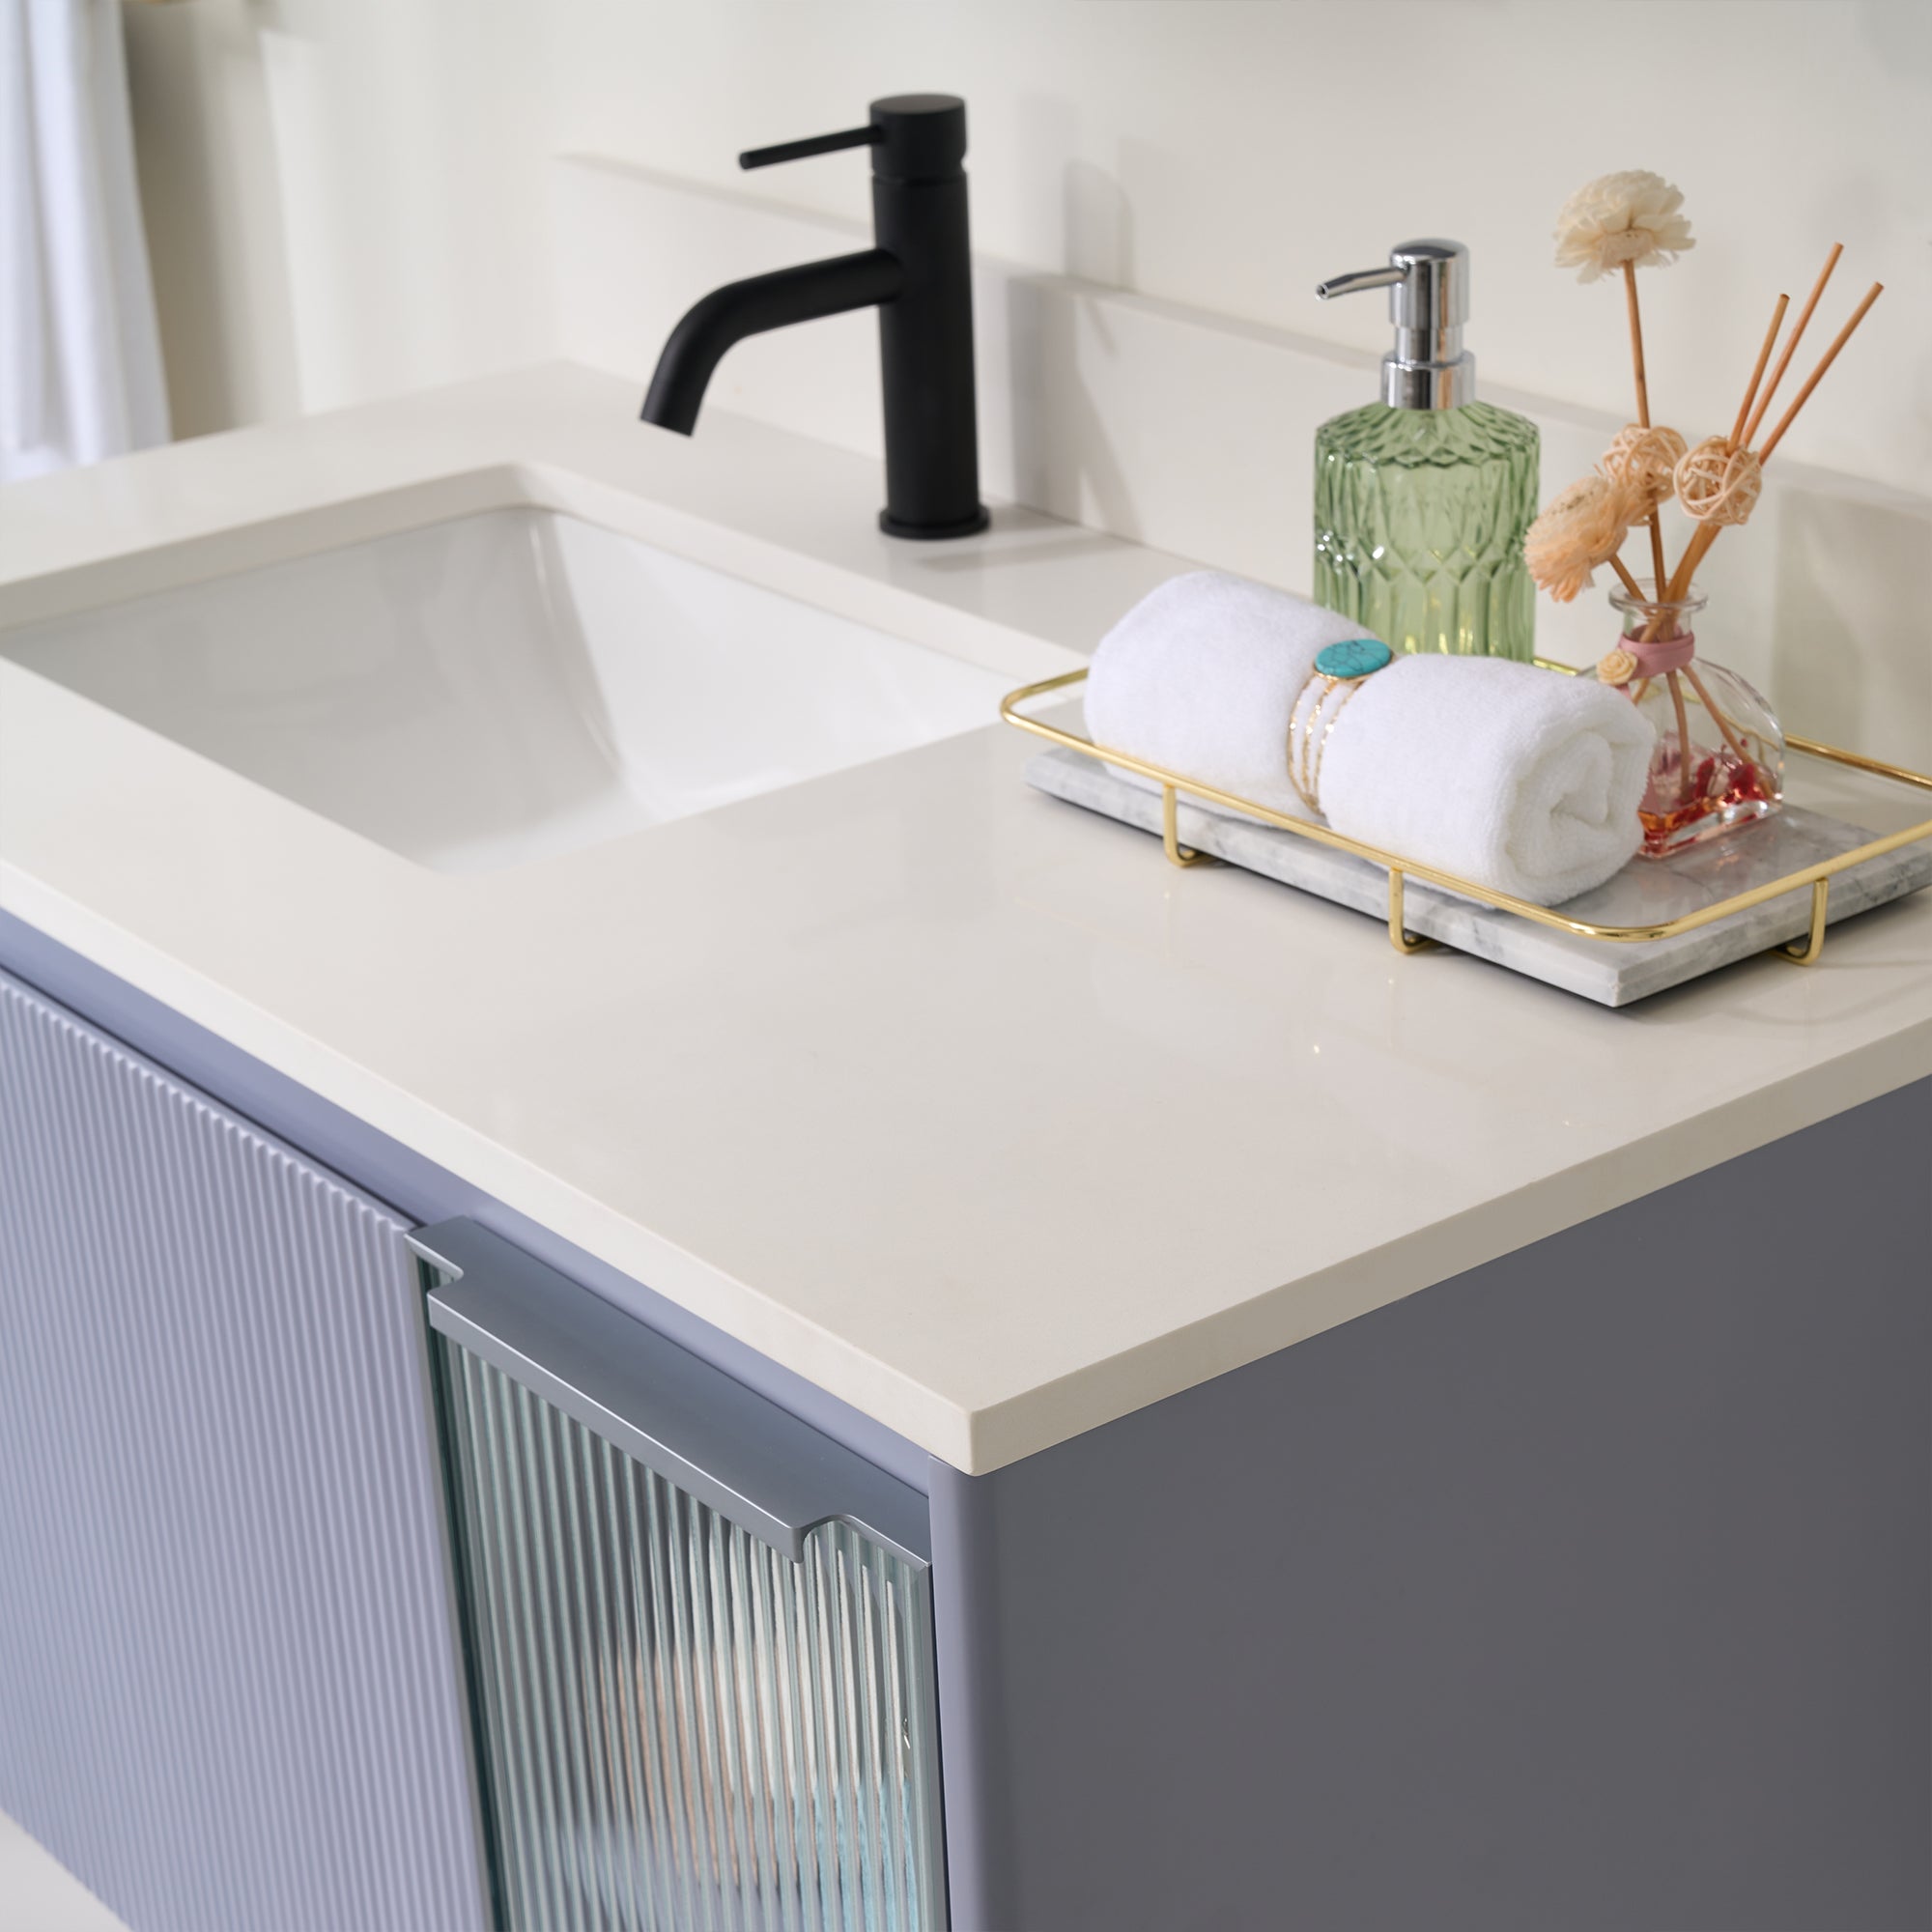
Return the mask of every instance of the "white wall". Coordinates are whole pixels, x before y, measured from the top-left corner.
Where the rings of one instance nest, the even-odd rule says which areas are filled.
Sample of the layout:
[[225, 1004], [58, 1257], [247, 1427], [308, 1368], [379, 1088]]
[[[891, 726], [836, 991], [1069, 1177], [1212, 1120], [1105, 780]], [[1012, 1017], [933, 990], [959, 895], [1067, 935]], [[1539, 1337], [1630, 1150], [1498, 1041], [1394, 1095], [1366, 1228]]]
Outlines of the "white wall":
[[1490, 380], [1619, 412], [1629, 385], [1620, 301], [1612, 286], [1581, 288], [1548, 265], [1553, 208], [1583, 178], [1616, 165], [1655, 166], [1683, 185], [1701, 245], [1675, 270], [1644, 279], [1658, 412], [1693, 432], [1725, 424], [1776, 290], [1801, 298], [1831, 241], [1848, 245], [1828, 323], [1873, 278], [1889, 290], [1789, 444], [1790, 455], [1916, 490], [1932, 481], [1932, 7], [1893, 0], [185, 0], [128, 10], [137, 126], [179, 422], [188, 432], [360, 398], [543, 355], [554, 338], [547, 304], [545, 163], [556, 152], [595, 152], [830, 213], [864, 215], [866, 167], [853, 156], [829, 157], [747, 181], [731, 164], [740, 146], [855, 123], [872, 94], [923, 87], [963, 93], [972, 106], [975, 239], [990, 253], [1377, 350], [1386, 332], [1377, 298], [1322, 307], [1308, 293], [1321, 275], [1376, 262], [1388, 242], [1415, 233], [1449, 232], [1476, 253], [1474, 347]]
[[182, 0], [182, 4], [125, 8], [137, 153], [177, 434], [187, 435], [360, 401], [552, 354], [543, 225], [548, 128], [542, 0]]

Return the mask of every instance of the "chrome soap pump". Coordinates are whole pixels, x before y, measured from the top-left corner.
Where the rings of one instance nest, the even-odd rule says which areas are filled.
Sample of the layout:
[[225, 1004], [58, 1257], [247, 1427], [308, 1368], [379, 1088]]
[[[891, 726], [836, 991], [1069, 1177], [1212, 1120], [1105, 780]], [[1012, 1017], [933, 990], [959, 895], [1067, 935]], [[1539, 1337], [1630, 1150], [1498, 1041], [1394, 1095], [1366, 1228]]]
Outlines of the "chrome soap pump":
[[1339, 276], [1317, 287], [1320, 298], [1386, 286], [1396, 343], [1382, 362], [1381, 399], [1328, 420], [1316, 438], [1314, 596], [1401, 650], [1529, 659], [1533, 653], [1534, 595], [1522, 556], [1522, 539], [1536, 513], [1540, 434], [1527, 418], [1475, 399], [1474, 357], [1461, 347], [1468, 306], [1469, 251], [1455, 241], [1420, 240], [1391, 249], [1388, 267]]

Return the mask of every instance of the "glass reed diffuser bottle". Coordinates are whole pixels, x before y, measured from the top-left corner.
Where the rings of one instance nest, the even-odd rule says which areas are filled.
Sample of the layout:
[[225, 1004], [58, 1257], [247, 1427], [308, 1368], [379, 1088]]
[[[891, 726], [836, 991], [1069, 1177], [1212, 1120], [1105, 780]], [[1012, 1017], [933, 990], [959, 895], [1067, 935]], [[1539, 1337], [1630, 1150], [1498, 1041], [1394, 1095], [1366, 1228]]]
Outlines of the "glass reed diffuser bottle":
[[1399, 650], [1528, 659], [1533, 655], [1534, 589], [1522, 558], [1522, 538], [1536, 512], [1540, 433], [1526, 418], [1475, 399], [1474, 358], [1460, 344], [1467, 307], [1468, 253], [1458, 242], [1417, 240], [1391, 250], [1389, 267], [1335, 278], [1317, 289], [1321, 298], [1387, 286], [1397, 338], [1382, 365], [1382, 399], [1324, 422], [1316, 440], [1314, 596]]
[[1781, 807], [1785, 742], [1779, 723], [1765, 698], [1742, 675], [1697, 655], [1694, 624], [1707, 603], [1694, 584], [1682, 600], [1660, 599], [1650, 582], [1638, 581], [1639, 595], [1613, 589], [1609, 599], [1621, 617], [1622, 639], [1598, 666], [1600, 679], [1627, 690], [1657, 734], [1647, 785], [1639, 810], [1645, 857], [1666, 856], [1769, 815]]
[[[1535, 582], [1559, 603], [1573, 601], [1605, 564], [1615, 568], [1624, 587], [1610, 596], [1622, 619], [1622, 639], [1598, 665], [1601, 680], [1628, 692], [1654, 727], [1657, 739], [1640, 810], [1643, 856], [1661, 858], [1764, 819], [1781, 809], [1786, 739], [1768, 702], [1745, 678], [1697, 655], [1694, 625], [1705, 606], [1692, 576], [1724, 528], [1746, 525], [1760, 498], [1766, 464], [1883, 289], [1873, 283], [1761, 442], [1757, 435], [1843, 248], [1834, 243], [1773, 362], [1790, 299], [1780, 293], [1728, 434], [1710, 435], [1693, 443], [1652, 416], [1636, 271], [1666, 267], [1696, 245], [1678, 187], [1648, 170], [1623, 170], [1587, 182], [1558, 212], [1556, 262], [1586, 283], [1608, 279], [1622, 284], [1631, 347], [1636, 419], [1618, 434], [1592, 472], [1557, 493], [1527, 531], [1524, 558]], [[1674, 569], [1666, 567], [1659, 510], [1673, 497], [1696, 526]], [[1655, 576], [1649, 583], [1633, 577], [1619, 554], [1629, 534], [1646, 525]]]

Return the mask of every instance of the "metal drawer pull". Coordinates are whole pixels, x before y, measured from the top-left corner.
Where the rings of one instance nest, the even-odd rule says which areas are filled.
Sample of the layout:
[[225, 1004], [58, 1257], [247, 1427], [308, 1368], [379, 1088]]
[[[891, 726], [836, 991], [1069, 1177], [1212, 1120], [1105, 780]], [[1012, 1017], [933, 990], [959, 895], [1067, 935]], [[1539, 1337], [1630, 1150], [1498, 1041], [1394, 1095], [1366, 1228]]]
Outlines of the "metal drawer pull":
[[432, 1327], [734, 1523], [799, 1563], [810, 1530], [827, 1521], [844, 1521], [923, 1570], [931, 1562], [925, 1499], [908, 1486], [470, 1219], [460, 1217], [416, 1230], [407, 1238], [432, 1276], [427, 1315]]

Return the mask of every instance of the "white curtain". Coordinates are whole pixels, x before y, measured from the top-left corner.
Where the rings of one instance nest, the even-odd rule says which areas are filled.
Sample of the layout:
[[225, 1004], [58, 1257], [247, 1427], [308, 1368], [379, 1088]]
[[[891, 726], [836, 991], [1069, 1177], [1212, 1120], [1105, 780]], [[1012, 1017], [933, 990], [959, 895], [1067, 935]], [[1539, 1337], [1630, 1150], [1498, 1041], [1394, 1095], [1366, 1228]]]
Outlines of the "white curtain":
[[167, 409], [156, 314], [138, 201], [119, 0], [0, 0], [0, 482], [166, 441]]

